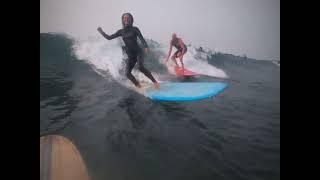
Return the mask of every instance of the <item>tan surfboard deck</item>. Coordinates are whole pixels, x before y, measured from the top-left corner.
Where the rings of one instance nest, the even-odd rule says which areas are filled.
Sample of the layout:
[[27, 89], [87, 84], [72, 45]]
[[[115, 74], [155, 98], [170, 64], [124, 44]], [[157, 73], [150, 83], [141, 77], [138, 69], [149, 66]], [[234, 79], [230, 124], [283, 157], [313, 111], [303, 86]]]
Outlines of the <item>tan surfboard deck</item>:
[[55, 135], [49, 135], [40, 137], [40, 180], [89, 180], [89, 175], [88, 177], [87, 169], [81, 155], [74, 144], [69, 140], [63, 136]]

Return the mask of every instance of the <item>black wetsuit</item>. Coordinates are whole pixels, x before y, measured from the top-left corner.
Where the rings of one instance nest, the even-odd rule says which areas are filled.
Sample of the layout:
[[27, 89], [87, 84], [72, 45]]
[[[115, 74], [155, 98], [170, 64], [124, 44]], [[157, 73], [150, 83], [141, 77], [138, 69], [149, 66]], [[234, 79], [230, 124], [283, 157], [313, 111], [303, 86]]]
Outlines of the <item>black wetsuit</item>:
[[156, 82], [150, 71], [145, 68], [143, 64], [143, 52], [141, 48], [139, 46], [137, 42], [137, 37], [139, 37], [144, 48], [148, 48], [148, 46], [140, 31], [137, 27], [131, 26], [129, 26], [119, 30], [115, 33], [109, 36], [103, 32], [100, 33], [107, 39], [110, 40], [121, 36], [125, 44], [125, 49], [128, 56], [128, 61], [126, 65], [126, 75], [130, 81], [131, 80], [138, 87], [139, 83], [132, 74], [131, 72], [137, 62], [138, 62], [138, 69], [149, 78], [152, 82]]
[[177, 48], [177, 50], [174, 54], [173, 56], [174, 58], [178, 58], [178, 53], [181, 52], [182, 54], [186, 53], [187, 49], [186, 45], [184, 44], [183, 44], [185, 49], [184, 53], [183, 50], [181, 46], [180, 45], [179, 40], [181, 39], [177, 38], [176, 38], [172, 40], [171, 43], [173, 46]]

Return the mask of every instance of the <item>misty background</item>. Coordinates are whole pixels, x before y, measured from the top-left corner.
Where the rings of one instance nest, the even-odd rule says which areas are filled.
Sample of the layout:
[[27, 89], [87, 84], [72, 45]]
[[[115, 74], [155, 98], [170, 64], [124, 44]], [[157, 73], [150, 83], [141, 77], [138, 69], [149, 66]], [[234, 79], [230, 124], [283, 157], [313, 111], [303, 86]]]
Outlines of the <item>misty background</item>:
[[186, 44], [191, 44], [195, 46], [200, 46], [214, 50], [241, 56], [246, 55], [247, 57], [262, 60], [271, 60], [275, 59], [280, 60], [280, 0], [154, 0], [156, 1], [145, 0], [40, 0], [40, 33], [52, 32], [61, 33], [65, 33], [76, 38], [85, 38], [89, 36], [98, 36], [97, 27], [101, 26], [108, 35], [112, 34], [121, 28], [121, 15], [126, 12], [130, 12], [134, 17], [134, 26], [138, 27], [145, 38], [152, 39], [163, 44], [169, 44], [173, 32], [177, 33], [178, 37], [181, 37]]

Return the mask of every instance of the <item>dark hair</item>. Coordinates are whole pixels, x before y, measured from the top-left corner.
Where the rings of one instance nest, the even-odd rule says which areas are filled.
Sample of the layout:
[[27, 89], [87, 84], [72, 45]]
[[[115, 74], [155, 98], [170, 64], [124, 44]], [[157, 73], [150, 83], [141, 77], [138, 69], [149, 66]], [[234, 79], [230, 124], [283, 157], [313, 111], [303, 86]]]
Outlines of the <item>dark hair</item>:
[[130, 24], [128, 25], [132, 26], [133, 24], [134, 19], [133, 18], [132, 14], [128, 13], [124, 13], [121, 18], [121, 22], [123, 27], [125, 27], [123, 22], [123, 18], [126, 14], [127, 15], [130, 17]]

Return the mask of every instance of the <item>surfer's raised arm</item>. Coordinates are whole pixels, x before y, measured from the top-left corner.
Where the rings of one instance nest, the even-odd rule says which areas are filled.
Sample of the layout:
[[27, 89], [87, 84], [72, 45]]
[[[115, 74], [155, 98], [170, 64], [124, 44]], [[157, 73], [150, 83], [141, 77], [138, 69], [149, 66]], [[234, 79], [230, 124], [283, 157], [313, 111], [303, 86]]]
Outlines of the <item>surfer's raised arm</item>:
[[105, 37], [106, 39], [111, 40], [120, 36], [121, 36], [120, 30], [119, 30], [115, 33], [111, 35], [110, 36], [105, 33], [100, 26], [98, 29], [97, 29], [99, 33]]

